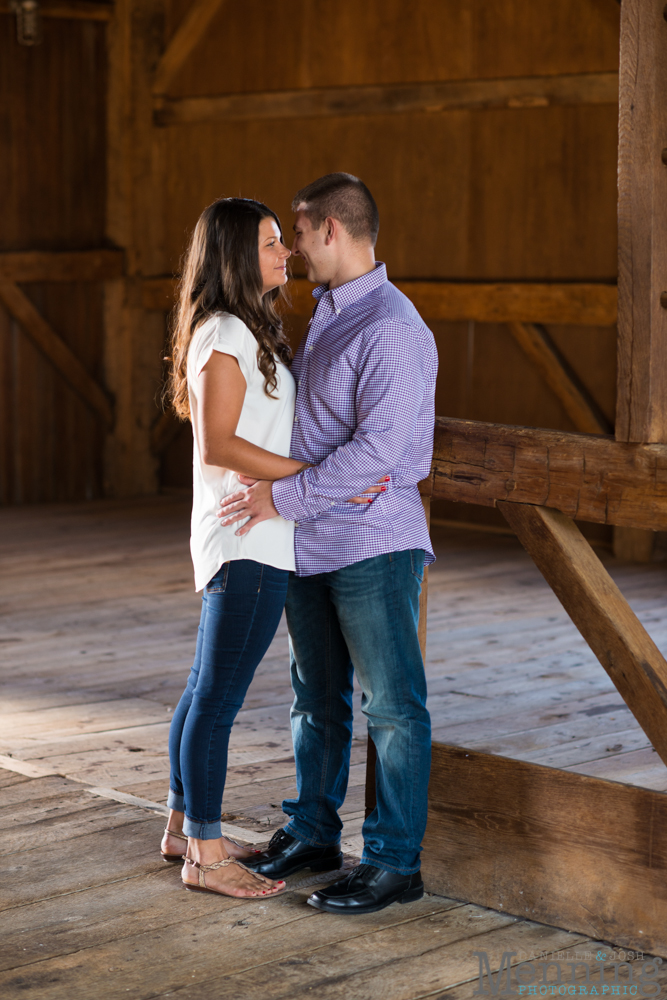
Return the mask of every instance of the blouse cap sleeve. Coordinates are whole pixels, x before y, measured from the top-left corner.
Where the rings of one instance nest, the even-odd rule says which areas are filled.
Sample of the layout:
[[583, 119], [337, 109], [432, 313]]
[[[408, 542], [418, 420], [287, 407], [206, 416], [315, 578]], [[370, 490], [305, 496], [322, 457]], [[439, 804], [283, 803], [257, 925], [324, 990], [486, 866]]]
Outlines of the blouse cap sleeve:
[[200, 344], [195, 361], [195, 373], [198, 378], [214, 350], [235, 357], [247, 384], [249, 382], [257, 365], [256, 353], [257, 345], [254, 337], [246, 325], [238, 317], [226, 314], [216, 316], [208, 320], [202, 332]]

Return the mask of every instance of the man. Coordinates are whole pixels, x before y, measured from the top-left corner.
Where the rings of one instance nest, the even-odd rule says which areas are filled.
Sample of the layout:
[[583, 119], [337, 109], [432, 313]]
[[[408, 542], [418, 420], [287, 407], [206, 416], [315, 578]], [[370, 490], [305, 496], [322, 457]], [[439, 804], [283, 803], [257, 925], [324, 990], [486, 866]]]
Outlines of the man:
[[[360, 865], [347, 877], [309, 897], [310, 905], [335, 913], [366, 913], [423, 896], [419, 854], [426, 821], [431, 740], [423, 663], [418, 641], [418, 608], [424, 565], [434, 560], [417, 483], [429, 474], [432, 453], [437, 355], [433, 337], [408, 299], [388, 282], [385, 266], [373, 257], [380, 220], [375, 202], [363, 182], [347, 173], [325, 175], [297, 193], [292, 206], [296, 214], [293, 253], [304, 260], [317, 304], [307, 333], [296, 354], [292, 368], [298, 387], [291, 455], [314, 466], [276, 483], [260, 482], [227, 499], [220, 512], [226, 524], [249, 516], [243, 534], [261, 520], [278, 515], [295, 522], [296, 573], [290, 579], [286, 610], [291, 643], [291, 670], [295, 699], [291, 715], [297, 774], [297, 797], [282, 804], [291, 822], [274, 836], [267, 850], [243, 863], [272, 878], [281, 878], [305, 868], [323, 872], [341, 866], [339, 809], [346, 795], [352, 732], [353, 669], [363, 690], [362, 707], [376, 751], [376, 807], [363, 824], [364, 850]], [[366, 507], [345, 502], [381, 479], [386, 485]]]

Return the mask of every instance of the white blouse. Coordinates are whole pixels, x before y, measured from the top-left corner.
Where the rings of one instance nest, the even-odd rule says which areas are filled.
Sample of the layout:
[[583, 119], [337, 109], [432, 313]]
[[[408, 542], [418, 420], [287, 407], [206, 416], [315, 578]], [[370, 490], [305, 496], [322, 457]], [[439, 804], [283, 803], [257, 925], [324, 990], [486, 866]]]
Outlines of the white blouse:
[[241, 538], [235, 534], [243, 522], [222, 526], [216, 515], [221, 498], [243, 488], [235, 472], [207, 464], [202, 461], [197, 426], [197, 416], [200, 403], [199, 376], [214, 350], [236, 357], [247, 386], [236, 434], [258, 446], [285, 457], [289, 456], [295, 403], [295, 382], [289, 370], [276, 358], [277, 388], [272, 399], [264, 392], [264, 377], [257, 364], [257, 341], [246, 325], [237, 316], [221, 313], [210, 317], [194, 334], [188, 351], [187, 378], [194, 440], [193, 459], [193, 503], [191, 527], [191, 550], [194, 567], [196, 591], [201, 591], [226, 561], [248, 559], [286, 570], [294, 570], [294, 522], [277, 517], [259, 523]]

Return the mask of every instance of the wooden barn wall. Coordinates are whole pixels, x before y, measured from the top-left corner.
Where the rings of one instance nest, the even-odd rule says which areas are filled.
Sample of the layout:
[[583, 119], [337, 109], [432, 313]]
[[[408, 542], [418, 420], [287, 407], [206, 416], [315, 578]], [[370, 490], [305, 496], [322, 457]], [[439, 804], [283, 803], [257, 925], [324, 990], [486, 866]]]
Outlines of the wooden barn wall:
[[[174, 268], [200, 210], [217, 196], [242, 195], [264, 199], [291, 226], [290, 200], [297, 188], [327, 171], [344, 170], [360, 175], [374, 192], [382, 218], [377, 257], [387, 262], [390, 278], [557, 280], [616, 280], [616, 194], [617, 108], [608, 104], [332, 118], [194, 123], [167, 127], [166, 251]], [[619, 6], [612, 0], [507, 0], [493, 5], [484, 0], [366, 0], [362, 5], [355, 0], [296, 0], [287, 8], [255, 0], [224, 4], [204, 39], [169, 87], [171, 97], [332, 86], [612, 71], [618, 68]], [[436, 411], [442, 415], [575, 430], [561, 406], [501, 325], [431, 322], [441, 358]], [[615, 329], [551, 327], [554, 340], [609, 419], [613, 421], [615, 400]], [[163, 473], [166, 483], [185, 485], [190, 474], [188, 431], [184, 430], [165, 457]], [[188, 7], [187, 0], [171, 0], [166, 32], [173, 32]], [[304, 323], [296, 322], [293, 336], [297, 341]]]
[[[105, 25], [81, 20], [45, 19], [43, 43], [32, 48], [17, 45], [14, 15], [0, 14], [0, 189], [1, 195], [0, 251], [89, 249], [103, 245], [105, 214]], [[14, 504], [90, 498], [101, 495], [103, 434], [100, 423], [2, 307], [0, 307], [0, 504]], [[97, 284], [47, 283], [21, 286], [25, 292], [92, 375], [102, 382], [102, 290]]]

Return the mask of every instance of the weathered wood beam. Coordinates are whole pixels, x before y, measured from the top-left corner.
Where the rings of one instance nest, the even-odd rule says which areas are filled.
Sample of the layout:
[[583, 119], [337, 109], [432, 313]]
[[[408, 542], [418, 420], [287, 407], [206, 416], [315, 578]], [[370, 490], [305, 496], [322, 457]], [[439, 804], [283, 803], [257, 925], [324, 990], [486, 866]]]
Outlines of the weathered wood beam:
[[[598, 283], [471, 283], [461, 282], [400, 280], [395, 282], [398, 288], [411, 299], [422, 315], [433, 320], [470, 320], [493, 323], [518, 322], [534, 322], [548, 324], [611, 326], [616, 323], [616, 289], [614, 285]], [[313, 310], [310, 300], [308, 314]]]
[[667, 445], [620, 443], [610, 437], [510, 426], [438, 417], [436, 423], [434, 458], [430, 484], [432, 496], [455, 501], [491, 506], [502, 500], [551, 507], [580, 520], [639, 528], [667, 530]]
[[[618, 74], [611, 72], [524, 77], [487, 80], [461, 80], [436, 82], [319, 88], [223, 95], [216, 97], [158, 99], [155, 105], [156, 123], [162, 125], [228, 120], [357, 116], [446, 111], [450, 110], [504, 108], [532, 108], [556, 105], [597, 104], [616, 104], [618, 100]], [[154, 93], [164, 93], [165, 85], [160, 79], [161, 90], [154, 88]]]
[[511, 335], [522, 351], [538, 371], [561, 404], [579, 432], [595, 434], [609, 434], [612, 429], [584, 387], [562, 357], [546, 331], [532, 323], [511, 322], [507, 325]]
[[[491, 323], [524, 322], [604, 326], [613, 326], [616, 321], [616, 289], [614, 285], [587, 283], [474, 283], [437, 281], [399, 280], [394, 283], [411, 300], [422, 315], [429, 320], [472, 320]], [[141, 293], [143, 308], [167, 311], [173, 307], [176, 281], [173, 277], [155, 277], [143, 279]], [[312, 293], [313, 285], [303, 278], [291, 279], [288, 289], [292, 300], [291, 313], [310, 317], [314, 304]]]
[[597, 556], [572, 520], [557, 510], [526, 504], [499, 502], [498, 506], [584, 638], [595, 654], [663, 761], [667, 765], [667, 663]]
[[[63, 19], [79, 20], [110, 21], [114, 15], [114, 4], [92, 2], [92, 0], [40, 0], [40, 12], [43, 17]], [[8, 0], [0, 0], [0, 13], [14, 13]]]
[[650, 954], [667, 955], [667, 898], [655, 869], [662, 870], [667, 854], [667, 797], [664, 792], [456, 746], [433, 743], [428, 818], [420, 867], [427, 891], [485, 906], [506, 913], [579, 932], [594, 941], [609, 941]]
[[101, 419], [108, 429], [113, 425], [113, 414], [110, 402], [105, 392], [87, 371], [78, 359], [26, 296], [14, 282], [0, 278], [0, 300], [28, 335], [70, 386]]
[[44, 282], [90, 282], [111, 280], [122, 276], [124, 268], [124, 253], [119, 250], [98, 249], [87, 251], [61, 252], [31, 251], [0, 253], [0, 277], [17, 283]]
[[618, 386], [616, 436], [621, 441], [650, 442], [667, 441], [667, 377], [667, 256], [667, 155], [663, 152], [667, 144], [667, 25], [664, 0], [623, 0], [621, 7], [620, 89], [619, 98], [618, 229], [619, 251]]
[[197, 0], [191, 7], [171, 39], [159, 61], [154, 74], [152, 90], [155, 95], [161, 95], [165, 93], [173, 79], [206, 33], [212, 20], [225, 0]]
[[164, 0], [116, 0], [114, 18], [108, 29], [108, 61], [106, 171], [107, 183], [105, 236], [111, 245], [124, 249], [126, 265], [124, 277], [105, 283], [104, 342], [105, 381], [114, 395], [116, 421], [105, 447], [105, 493], [116, 497], [155, 493], [158, 487], [157, 462], [150, 448], [150, 430], [157, 416], [153, 391], [148, 388], [159, 383], [161, 376], [161, 348], [164, 342], [164, 318], [158, 313], [146, 311], [139, 302], [140, 275], [162, 273], [166, 270], [164, 227], [166, 215], [163, 198], [165, 190], [165, 132], [152, 127], [152, 86], [155, 68], [164, 49]]

